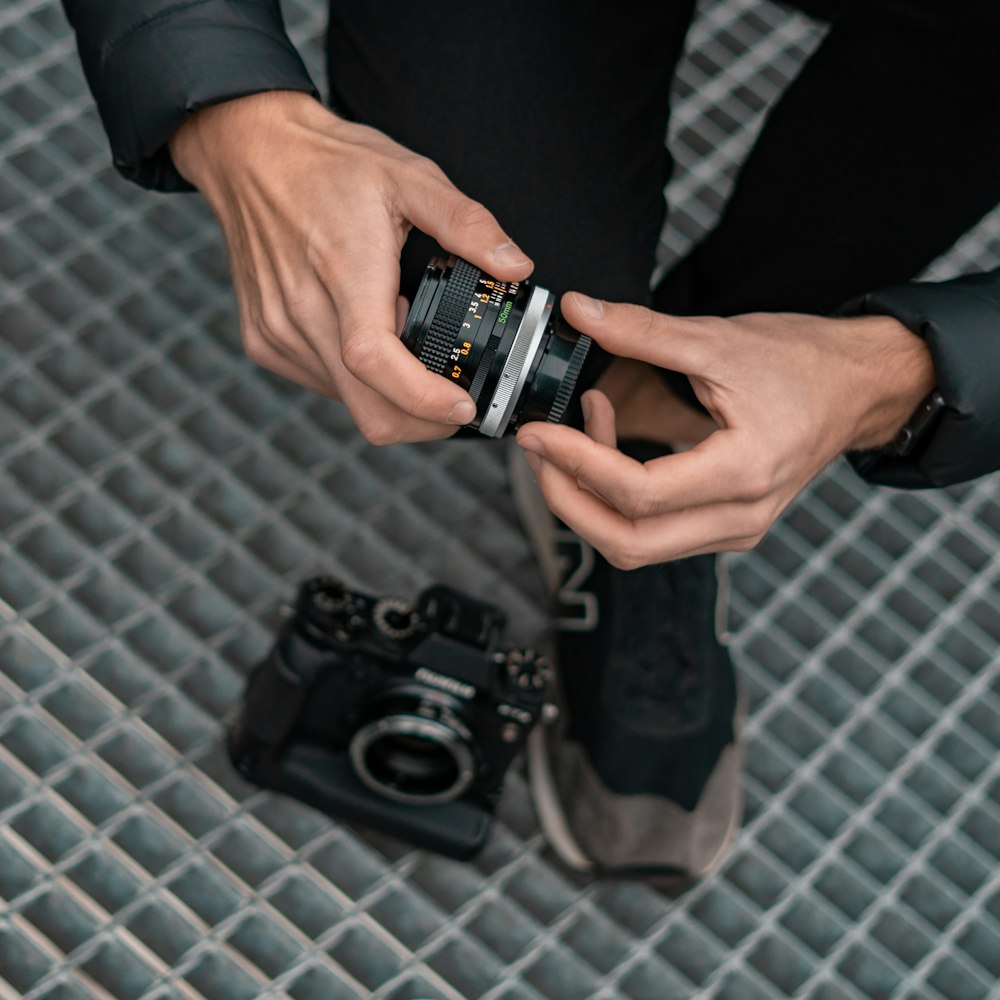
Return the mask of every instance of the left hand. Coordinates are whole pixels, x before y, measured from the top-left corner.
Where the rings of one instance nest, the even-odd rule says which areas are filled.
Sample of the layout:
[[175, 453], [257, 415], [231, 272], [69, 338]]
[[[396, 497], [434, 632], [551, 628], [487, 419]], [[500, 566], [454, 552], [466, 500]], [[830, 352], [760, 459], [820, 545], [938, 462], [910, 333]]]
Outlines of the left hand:
[[750, 314], [726, 319], [710, 317], [676, 318], [631, 305], [606, 303], [570, 292], [562, 300], [563, 315], [573, 327], [592, 336], [608, 352], [684, 373], [719, 428], [691, 450], [641, 464], [615, 449], [615, 411], [606, 396], [596, 390], [585, 394], [586, 434], [561, 425], [529, 423], [517, 433], [552, 511], [618, 568], [626, 569], [719, 550], [747, 550], [755, 546], [794, 497], [844, 450], [876, 447], [890, 441], [934, 386], [933, 367], [925, 344], [892, 317], [829, 318], [796, 314]]

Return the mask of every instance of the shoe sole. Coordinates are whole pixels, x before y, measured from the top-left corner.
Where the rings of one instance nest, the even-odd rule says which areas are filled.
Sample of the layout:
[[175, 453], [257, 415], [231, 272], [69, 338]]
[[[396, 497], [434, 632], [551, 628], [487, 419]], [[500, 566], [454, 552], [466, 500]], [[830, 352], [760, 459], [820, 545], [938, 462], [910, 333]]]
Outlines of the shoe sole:
[[597, 869], [596, 863], [589, 858], [579, 845], [569, 826], [558, 796], [548, 753], [546, 723], [539, 722], [529, 735], [526, 748], [529, 791], [540, 826], [547, 841], [559, 859], [566, 867], [581, 873], [592, 873]]
[[[740, 785], [743, 768], [744, 749], [741, 737], [742, 720], [745, 716], [745, 700], [741, 686], [733, 719], [734, 740], [721, 757], [715, 788], [709, 781], [705, 795], [691, 814], [675, 806], [676, 815], [663, 826], [673, 830], [680, 850], [697, 840], [690, 831], [690, 824], [701, 825], [720, 806], [728, 809], [722, 833], [712, 854], [694, 864], [668, 864], [631, 865], [603, 864], [591, 857], [573, 833], [559, 795], [549, 748], [550, 729], [543, 724], [537, 725], [528, 738], [527, 749], [529, 789], [541, 828], [555, 854], [565, 866], [579, 873], [641, 880], [657, 884], [675, 881], [680, 877], [701, 878], [719, 868], [731, 848], [742, 822], [743, 802]], [[642, 810], [644, 798], [659, 813], [671, 805], [658, 798], [643, 796], [616, 796], [600, 785], [588, 764], [584, 763], [581, 769], [595, 790], [586, 797], [591, 801], [601, 796], [606, 801], [599, 812], [616, 815], [623, 822], [631, 810]]]

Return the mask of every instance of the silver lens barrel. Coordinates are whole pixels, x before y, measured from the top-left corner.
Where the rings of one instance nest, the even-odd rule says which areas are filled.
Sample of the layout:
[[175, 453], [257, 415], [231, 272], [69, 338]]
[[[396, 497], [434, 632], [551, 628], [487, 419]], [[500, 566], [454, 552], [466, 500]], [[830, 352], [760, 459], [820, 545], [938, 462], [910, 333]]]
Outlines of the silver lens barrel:
[[481, 434], [496, 438], [501, 437], [506, 430], [529, 373], [550, 317], [554, 303], [554, 296], [547, 289], [537, 286], [533, 289], [492, 398], [482, 419], [479, 429]]

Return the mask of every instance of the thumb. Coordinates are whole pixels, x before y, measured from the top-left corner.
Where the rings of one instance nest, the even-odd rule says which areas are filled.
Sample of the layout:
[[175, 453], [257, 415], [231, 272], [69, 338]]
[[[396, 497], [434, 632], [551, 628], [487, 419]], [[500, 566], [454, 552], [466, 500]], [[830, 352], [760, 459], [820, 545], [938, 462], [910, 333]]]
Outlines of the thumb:
[[492, 276], [504, 281], [522, 280], [530, 274], [534, 266], [532, 261], [509, 237], [486, 207], [463, 194], [442, 175], [422, 175], [417, 183], [408, 186], [402, 197], [402, 208], [406, 217], [422, 231], [435, 239], [443, 248], [464, 258]]
[[659, 313], [637, 305], [608, 302], [592, 298], [577, 292], [568, 292], [561, 299], [562, 315], [570, 325], [582, 333], [590, 335], [604, 349], [614, 355], [635, 359], [690, 375], [705, 375], [726, 345], [721, 331], [726, 321], [713, 318], [682, 318]]

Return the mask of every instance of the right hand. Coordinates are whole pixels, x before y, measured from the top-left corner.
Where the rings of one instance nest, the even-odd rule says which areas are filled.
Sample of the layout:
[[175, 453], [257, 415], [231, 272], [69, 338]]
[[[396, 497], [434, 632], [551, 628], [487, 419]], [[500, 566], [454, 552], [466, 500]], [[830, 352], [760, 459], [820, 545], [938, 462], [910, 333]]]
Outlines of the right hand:
[[251, 95], [198, 111], [170, 138], [170, 151], [179, 172], [203, 193], [219, 220], [227, 243], [245, 351], [251, 360], [306, 387], [344, 402], [366, 440], [376, 444], [444, 438], [475, 417], [475, 404], [464, 390], [426, 369], [399, 340], [407, 302], [399, 296], [399, 255], [413, 224], [450, 250], [503, 281], [524, 280], [533, 267], [485, 207], [461, 194], [434, 163], [402, 147], [375, 129], [343, 121], [307, 94], [281, 91]]

